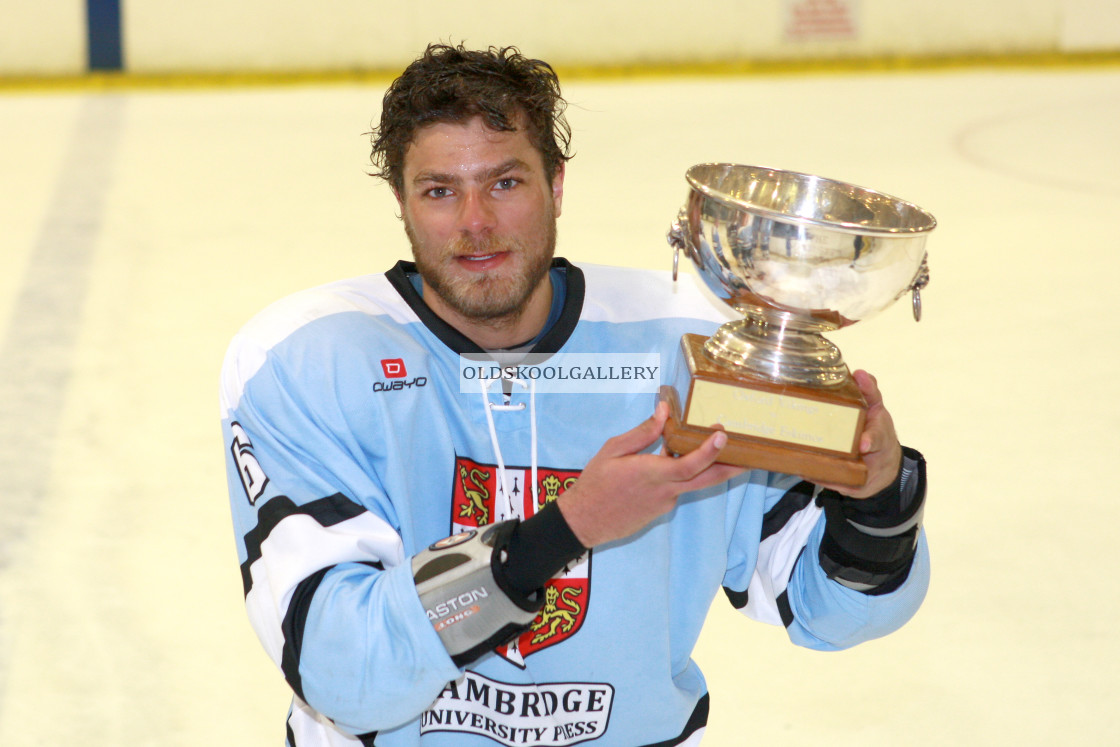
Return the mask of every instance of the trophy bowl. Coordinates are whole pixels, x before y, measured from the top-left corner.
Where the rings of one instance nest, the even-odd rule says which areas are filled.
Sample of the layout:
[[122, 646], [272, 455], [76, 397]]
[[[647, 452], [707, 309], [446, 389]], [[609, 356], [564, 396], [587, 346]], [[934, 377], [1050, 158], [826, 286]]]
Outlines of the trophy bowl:
[[691, 259], [706, 287], [744, 316], [719, 327], [711, 337], [691, 333], [682, 336], [682, 357], [671, 386], [662, 386], [661, 395], [671, 409], [664, 436], [669, 451], [682, 454], [697, 447], [717, 427], [729, 435], [719, 461], [801, 475], [806, 479], [860, 486], [868, 474], [857, 446], [867, 418], [867, 404], [838, 349], [823, 334], [869, 318], [911, 291], [915, 320], [921, 317], [920, 291], [929, 280], [925, 241], [937, 223], [931, 214], [913, 204], [885, 194], [817, 176], [748, 165], [711, 163], [692, 166], [686, 173], [690, 193], [667, 237], [674, 250], [674, 278], [681, 250]]
[[937, 223], [933, 216], [916, 205], [882, 193], [818, 176], [754, 166], [710, 162], [691, 167], [685, 174], [690, 187], [689, 197], [669, 235], [670, 244], [691, 258], [707, 288], [747, 317], [724, 326], [704, 349], [716, 361], [779, 381], [827, 386], [841, 383], [846, 373], [838, 350], [820, 334], [872, 317], [911, 290], [916, 318], [920, 316], [920, 289], [929, 281], [924, 242]]

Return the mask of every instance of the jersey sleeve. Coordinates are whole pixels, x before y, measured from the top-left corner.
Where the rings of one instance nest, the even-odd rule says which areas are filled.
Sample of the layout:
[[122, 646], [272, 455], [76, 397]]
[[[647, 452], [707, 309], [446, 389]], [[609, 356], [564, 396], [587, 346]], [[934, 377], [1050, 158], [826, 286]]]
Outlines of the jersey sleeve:
[[[923, 601], [929, 579], [929, 558], [924, 534], [920, 534], [909, 574], [897, 588], [887, 594], [871, 595], [857, 591], [829, 578], [819, 561], [820, 547], [825, 531], [825, 514], [816, 500], [819, 488], [790, 475], [754, 472], [734, 527], [723, 588], [731, 603], [747, 616], [763, 622], [784, 626], [793, 643], [817, 650], [840, 650], [891, 633], [911, 618]], [[757, 553], [751, 552], [757, 541]]]
[[392, 727], [418, 717], [458, 673], [421, 606], [393, 508], [376, 474], [376, 457], [356, 441], [344, 407], [333, 407], [314, 397], [303, 382], [314, 381], [316, 389], [330, 388], [332, 382], [315, 379], [313, 360], [285, 364], [250, 339], [234, 339], [222, 373], [223, 426], [230, 497], [249, 621], [271, 659], [280, 669], [296, 695], [343, 730], [356, 735]]

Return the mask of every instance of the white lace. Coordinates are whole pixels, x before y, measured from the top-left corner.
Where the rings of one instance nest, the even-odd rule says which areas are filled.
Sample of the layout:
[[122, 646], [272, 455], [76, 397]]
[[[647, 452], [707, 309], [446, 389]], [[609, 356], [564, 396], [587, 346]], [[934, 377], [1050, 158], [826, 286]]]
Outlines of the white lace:
[[[492, 445], [497, 463], [501, 488], [506, 500], [506, 505], [496, 512], [495, 521], [511, 518], [518, 515], [512, 503], [513, 498], [506, 481], [505, 465], [497, 436], [492, 411], [522, 411], [526, 408], [524, 402], [513, 405], [507, 404], [495, 404], [490, 401], [490, 389], [495, 382], [501, 382], [501, 377], [492, 379], [480, 379], [481, 391], [484, 399], [486, 416]], [[535, 407], [535, 383], [531, 378], [529, 382], [516, 378], [509, 378], [511, 383], [529, 391], [530, 426], [531, 430], [531, 480], [534, 505], [538, 505], [537, 456], [537, 429]]]

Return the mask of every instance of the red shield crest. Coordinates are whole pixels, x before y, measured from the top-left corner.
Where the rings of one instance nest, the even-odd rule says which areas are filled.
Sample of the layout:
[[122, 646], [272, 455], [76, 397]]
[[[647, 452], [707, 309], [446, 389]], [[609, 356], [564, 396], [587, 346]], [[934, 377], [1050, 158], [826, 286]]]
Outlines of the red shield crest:
[[[458, 457], [455, 463], [451, 524], [452, 534], [512, 518], [526, 519], [563, 493], [579, 476], [579, 471], [537, 467], [535, 491], [532, 470], [524, 467], [506, 467], [504, 472], [496, 466]], [[496, 649], [498, 653], [516, 665], [523, 667], [525, 657], [564, 640], [577, 632], [586, 616], [590, 589], [591, 550], [561, 576], [546, 583], [544, 608], [528, 629], [516, 641]]]

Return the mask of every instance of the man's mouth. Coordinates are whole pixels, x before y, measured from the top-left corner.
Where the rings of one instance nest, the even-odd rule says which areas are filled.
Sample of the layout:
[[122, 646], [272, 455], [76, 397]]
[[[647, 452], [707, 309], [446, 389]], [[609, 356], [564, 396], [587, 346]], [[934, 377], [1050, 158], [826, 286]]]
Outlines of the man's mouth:
[[504, 265], [510, 256], [509, 252], [500, 251], [483, 254], [468, 254], [458, 255], [455, 259], [460, 268], [468, 271], [477, 272], [488, 272], [496, 270]]

